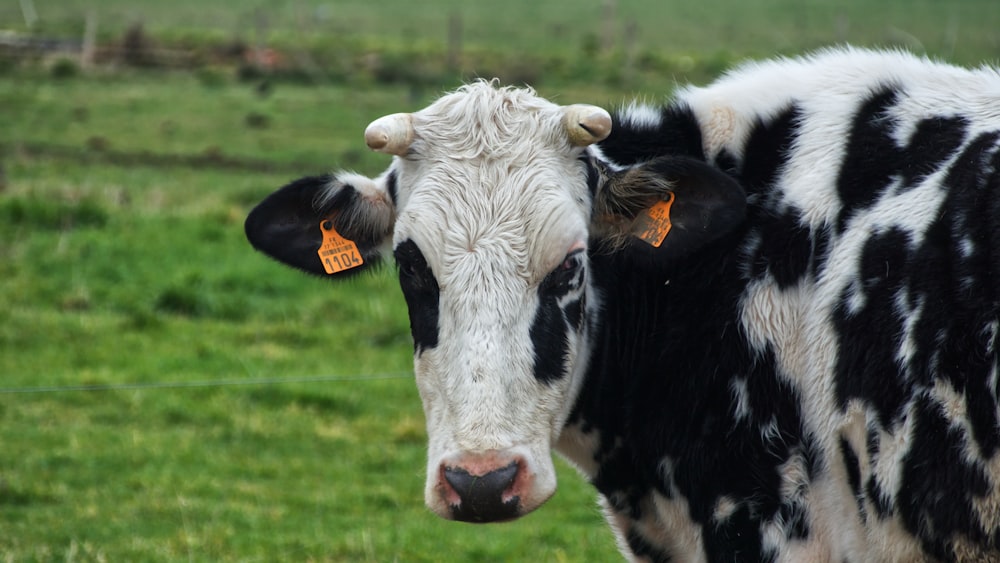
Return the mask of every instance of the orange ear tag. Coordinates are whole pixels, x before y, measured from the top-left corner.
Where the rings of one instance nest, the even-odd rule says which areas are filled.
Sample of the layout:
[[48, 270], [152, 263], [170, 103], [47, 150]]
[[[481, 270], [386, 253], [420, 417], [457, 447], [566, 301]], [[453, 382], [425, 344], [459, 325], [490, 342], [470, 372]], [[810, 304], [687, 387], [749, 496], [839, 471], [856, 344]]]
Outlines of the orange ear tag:
[[668, 199], [659, 201], [649, 208], [640, 213], [634, 220], [631, 231], [635, 236], [656, 248], [659, 248], [671, 228], [670, 211], [675, 198], [674, 194], [670, 193]]
[[319, 257], [327, 274], [333, 274], [360, 266], [364, 263], [357, 246], [355, 242], [345, 238], [337, 232], [331, 220], [325, 220], [320, 223], [320, 228], [323, 235], [322, 243], [318, 250]]

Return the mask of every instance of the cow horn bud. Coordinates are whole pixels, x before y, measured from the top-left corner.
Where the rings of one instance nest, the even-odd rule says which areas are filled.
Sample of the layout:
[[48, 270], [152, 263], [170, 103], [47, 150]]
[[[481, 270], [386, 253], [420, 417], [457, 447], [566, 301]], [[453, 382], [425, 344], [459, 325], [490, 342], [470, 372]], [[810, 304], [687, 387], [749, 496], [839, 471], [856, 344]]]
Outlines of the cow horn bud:
[[370, 124], [365, 131], [365, 142], [372, 150], [393, 155], [404, 156], [407, 152], [414, 139], [414, 131], [411, 114], [405, 113], [398, 113], [381, 117]]
[[563, 109], [564, 114], [563, 123], [566, 128], [570, 144], [579, 147], [586, 146], [600, 141], [608, 137], [612, 128], [612, 122], [610, 114], [605, 110], [596, 106], [578, 104], [567, 106]]

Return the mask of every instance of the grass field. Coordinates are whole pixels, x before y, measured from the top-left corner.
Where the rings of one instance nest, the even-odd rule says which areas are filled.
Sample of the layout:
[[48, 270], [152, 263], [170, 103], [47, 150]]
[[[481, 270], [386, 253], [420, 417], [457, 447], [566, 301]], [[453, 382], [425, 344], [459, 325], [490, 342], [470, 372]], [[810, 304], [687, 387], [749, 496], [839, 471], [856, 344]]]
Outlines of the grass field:
[[[238, 81], [234, 67], [208, 65], [191, 70], [136, 70], [105, 67], [55, 78], [48, 61], [0, 66], [0, 561], [604, 561], [618, 558], [589, 487], [569, 467], [559, 464], [560, 492], [538, 512], [510, 525], [476, 526], [444, 522], [423, 509], [424, 445], [423, 415], [411, 376], [411, 345], [405, 309], [391, 268], [338, 285], [303, 276], [254, 253], [243, 239], [242, 220], [254, 202], [293, 177], [344, 167], [375, 175], [388, 160], [365, 150], [360, 136], [367, 122], [385, 113], [414, 109], [461, 79], [444, 73], [416, 88], [403, 81], [338, 74], [372, 52], [402, 62], [442, 59], [449, 12], [462, 15], [465, 43], [462, 77], [499, 70], [537, 77], [540, 92], [561, 102], [616, 103], [634, 93], [655, 99], [665, 95], [674, 81], [688, 75], [706, 77], [740, 57], [790, 53], [845, 39], [862, 44], [905, 44], [966, 64], [1000, 58], [1000, 4], [992, 0], [849, 2], [755, 0], [744, 3], [619, 1], [611, 29], [619, 35], [617, 51], [602, 51], [602, 0], [562, 4], [512, 0], [503, 11], [468, 2], [263, 2], [107, 0], [99, 4], [101, 41], [114, 41], [129, 23], [141, 18], [152, 36], [166, 45], [209, 45], [241, 36], [251, 42], [259, 12], [267, 14], [266, 40], [293, 53], [300, 44], [320, 67], [322, 80], [305, 83], [276, 81], [262, 94], [258, 81]], [[85, 2], [37, 2], [36, 32], [74, 38], [81, 33]], [[638, 23], [633, 77], [620, 75], [622, 30], [632, 19]], [[26, 33], [18, 1], [0, 4], [0, 28]]]

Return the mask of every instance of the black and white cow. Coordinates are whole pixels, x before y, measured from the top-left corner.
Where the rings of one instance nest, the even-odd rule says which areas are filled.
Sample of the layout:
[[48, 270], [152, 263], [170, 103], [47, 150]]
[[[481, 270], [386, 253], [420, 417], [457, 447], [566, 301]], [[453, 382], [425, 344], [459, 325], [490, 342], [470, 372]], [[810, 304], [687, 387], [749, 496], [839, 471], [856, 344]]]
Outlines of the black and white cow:
[[426, 502], [441, 517], [478, 522], [510, 520], [538, 508], [556, 490], [551, 450], [569, 458], [594, 485], [624, 554], [638, 561], [1000, 561], [1000, 422], [997, 337], [1000, 326], [1000, 74], [994, 69], [965, 70], [900, 53], [844, 49], [803, 58], [746, 64], [706, 88], [683, 88], [666, 107], [632, 105], [614, 115], [594, 106], [557, 106], [527, 90], [472, 83], [415, 113], [383, 117], [365, 131], [369, 147], [396, 156], [388, 170], [373, 180], [350, 172], [300, 179], [269, 196], [248, 217], [245, 231], [256, 248], [290, 265], [318, 274], [360, 271], [391, 248], [409, 310], [415, 347], [415, 378], [425, 408], [429, 442]]

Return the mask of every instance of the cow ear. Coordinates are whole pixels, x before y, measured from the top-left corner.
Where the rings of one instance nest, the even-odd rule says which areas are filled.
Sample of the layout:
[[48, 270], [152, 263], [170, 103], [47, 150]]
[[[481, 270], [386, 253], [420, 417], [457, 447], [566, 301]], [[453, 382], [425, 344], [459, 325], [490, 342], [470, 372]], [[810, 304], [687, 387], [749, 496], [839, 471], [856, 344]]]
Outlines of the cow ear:
[[609, 173], [598, 195], [595, 216], [597, 231], [615, 249], [626, 247], [658, 263], [689, 255], [733, 230], [743, 222], [747, 202], [745, 192], [735, 179], [702, 161], [686, 157], [662, 157], [621, 171]]
[[395, 210], [387, 187], [393, 180], [392, 172], [373, 180], [350, 172], [301, 178], [281, 188], [267, 197], [252, 210], [245, 221], [245, 233], [250, 243], [258, 250], [281, 262], [309, 273], [325, 276], [340, 276], [358, 272], [378, 261], [384, 245], [390, 241], [395, 218]]

